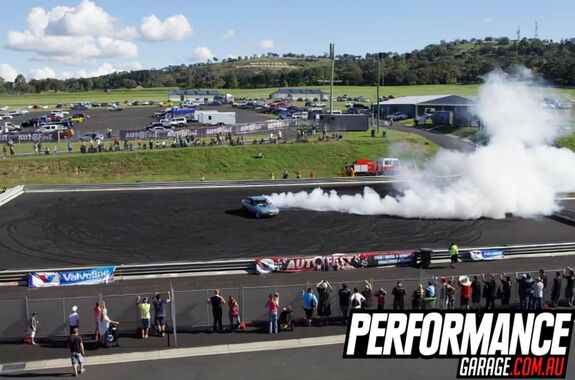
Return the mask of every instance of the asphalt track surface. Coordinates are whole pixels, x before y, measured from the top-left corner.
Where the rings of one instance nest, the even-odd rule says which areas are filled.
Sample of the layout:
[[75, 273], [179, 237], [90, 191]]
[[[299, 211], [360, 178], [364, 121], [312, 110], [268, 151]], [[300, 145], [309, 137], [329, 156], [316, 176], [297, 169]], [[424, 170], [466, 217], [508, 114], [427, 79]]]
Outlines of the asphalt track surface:
[[[28, 193], [3, 206], [0, 215], [0, 269], [51, 268], [69, 266], [207, 260], [279, 256], [292, 256], [408, 249], [416, 249], [420, 247], [446, 248], [450, 241], [456, 241], [461, 248], [468, 247], [571, 241], [575, 235], [574, 227], [547, 218], [533, 219], [508, 218], [501, 220], [480, 219], [467, 221], [406, 219], [384, 216], [364, 216], [330, 212], [319, 212], [295, 209], [281, 211], [279, 217], [258, 219], [246, 214], [238, 207], [242, 198], [249, 195], [274, 192], [312, 190], [304, 187], [268, 187], [255, 189], [246, 188], [60, 193]], [[324, 189], [335, 189], [340, 193], [352, 194], [363, 191], [363, 185], [334, 185]], [[372, 186], [381, 194], [395, 193], [389, 183]]]

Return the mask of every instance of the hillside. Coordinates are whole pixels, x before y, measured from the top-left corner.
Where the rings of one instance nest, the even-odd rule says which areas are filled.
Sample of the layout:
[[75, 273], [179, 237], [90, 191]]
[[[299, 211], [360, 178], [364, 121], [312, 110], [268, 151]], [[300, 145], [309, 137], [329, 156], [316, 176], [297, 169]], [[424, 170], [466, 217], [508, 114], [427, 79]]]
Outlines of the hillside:
[[[507, 38], [487, 38], [483, 40], [459, 40], [429, 45], [421, 49], [402, 54], [387, 52], [382, 54], [383, 83], [387, 86], [406, 85], [461, 84], [476, 84], [481, 82], [484, 75], [494, 69], [512, 70], [519, 65], [532, 69], [538, 79], [557, 86], [575, 86], [575, 38], [558, 42], [535, 39], [523, 39], [515, 42]], [[165, 68], [116, 73], [95, 78], [59, 80], [53, 79], [27, 81], [22, 75], [13, 82], [0, 83], [0, 91], [12, 93], [37, 93], [49, 91], [87, 91], [95, 89], [130, 89], [139, 87], [150, 88], [160, 87], [249, 89], [272, 87], [282, 87], [317, 86], [325, 83], [330, 75], [329, 59], [325, 57], [269, 53], [265, 56], [228, 58], [223, 60], [215, 58], [208, 63], [171, 66]], [[339, 85], [364, 86], [377, 85], [377, 72], [376, 53], [363, 56], [344, 54], [336, 56], [335, 75]]]

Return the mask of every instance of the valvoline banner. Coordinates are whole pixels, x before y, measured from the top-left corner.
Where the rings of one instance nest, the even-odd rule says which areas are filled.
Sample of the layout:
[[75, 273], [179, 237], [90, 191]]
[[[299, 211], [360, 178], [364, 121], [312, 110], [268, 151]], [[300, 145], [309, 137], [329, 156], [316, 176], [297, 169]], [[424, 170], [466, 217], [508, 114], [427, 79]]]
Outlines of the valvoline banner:
[[503, 259], [504, 257], [504, 251], [502, 250], [474, 250], [469, 252], [470, 256], [473, 261], [486, 261]]
[[338, 253], [324, 256], [294, 257], [290, 257], [256, 258], [255, 262], [258, 273], [263, 274], [274, 272], [292, 272], [315, 271], [344, 270], [369, 267], [393, 265], [409, 265], [413, 264], [417, 256], [415, 252], [411, 251], [387, 251], [385, 252], [375, 252], [351, 254], [342, 254]]
[[105, 284], [114, 282], [115, 266], [106, 266], [73, 271], [51, 272], [30, 272], [28, 278], [28, 287], [30, 288], [53, 287], [79, 285], [88, 285]]

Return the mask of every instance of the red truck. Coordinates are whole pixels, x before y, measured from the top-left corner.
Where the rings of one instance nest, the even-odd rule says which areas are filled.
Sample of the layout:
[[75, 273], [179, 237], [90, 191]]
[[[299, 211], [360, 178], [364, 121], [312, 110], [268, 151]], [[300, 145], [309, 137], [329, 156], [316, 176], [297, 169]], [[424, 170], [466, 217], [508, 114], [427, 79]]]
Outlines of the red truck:
[[353, 162], [353, 166], [356, 175], [360, 176], [391, 175], [395, 175], [400, 173], [401, 168], [401, 164], [399, 159], [395, 158], [381, 158], [376, 160], [360, 159]]

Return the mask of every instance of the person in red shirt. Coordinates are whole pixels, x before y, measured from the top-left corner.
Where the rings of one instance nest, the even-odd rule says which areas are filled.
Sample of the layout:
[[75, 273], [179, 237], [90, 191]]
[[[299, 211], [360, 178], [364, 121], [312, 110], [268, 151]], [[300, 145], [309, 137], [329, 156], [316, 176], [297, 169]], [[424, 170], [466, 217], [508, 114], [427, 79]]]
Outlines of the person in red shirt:
[[385, 297], [387, 293], [383, 288], [381, 288], [377, 291], [376, 295], [377, 299], [377, 310], [379, 311], [384, 310], [385, 298]]
[[466, 276], [460, 276], [459, 279], [459, 285], [461, 290], [460, 301], [461, 308], [464, 309], [469, 310], [470, 308], [470, 302], [472, 290], [471, 287], [471, 283], [468, 277]]

